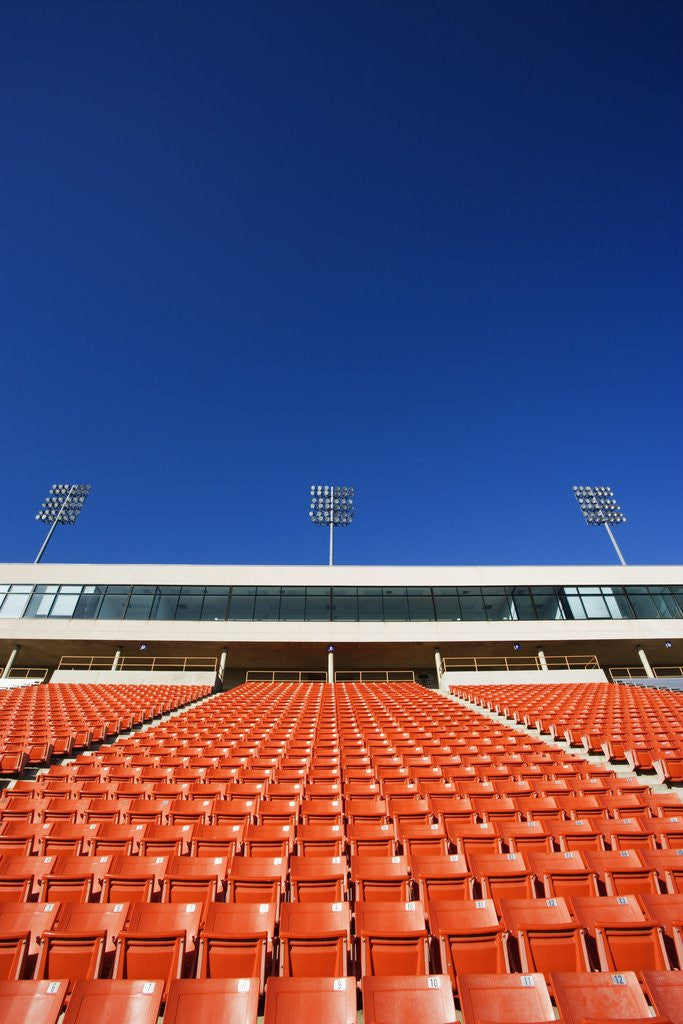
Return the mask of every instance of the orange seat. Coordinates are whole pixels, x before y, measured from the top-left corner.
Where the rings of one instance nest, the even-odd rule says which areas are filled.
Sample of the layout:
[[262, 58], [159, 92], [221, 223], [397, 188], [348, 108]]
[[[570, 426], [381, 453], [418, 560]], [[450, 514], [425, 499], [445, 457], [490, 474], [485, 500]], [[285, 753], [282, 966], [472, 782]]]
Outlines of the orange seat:
[[293, 900], [311, 902], [333, 902], [345, 899], [347, 887], [346, 882], [347, 867], [345, 858], [338, 856], [293, 856], [290, 861], [289, 877]]
[[181, 976], [186, 949], [186, 931], [180, 930], [176, 932], [152, 933], [130, 932], [121, 932], [118, 937], [114, 969], [115, 979], [143, 980], [151, 974], [162, 979], [165, 993], [172, 980]]
[[647, 867], [635, 849], [621, 849], [617, 851], [602, 852], [586, 851], [585, 856], [587, 865], [596, 872], [607, 895], [624, 895], [644, 893], [657, 893], [659, 889], [657, 884], [655, 871]]
[[31, 935], [30, 931], [21, 932], [17, 931], [12, 935], [8, 934], [0, 935], [0, 980], [18, 980], [24, 971], [27, 960]]
[[200, 937], [197, 974], [201, 978], [256, 978], [262, 991], [266, 973], [272, 965], [273, 937], [275, 928], [276, 905], [211, 903], [208, 908], [206, 922]]
[[612, 973], [560, 973], [552, 972], [551, 979], [556, 1003], [564, 1024], [583, 1024], [587, 1021], [617, 1020], [624, 1021], [634, 1018], [643, 1021], [650, 1018], [648, 1006], [635, 974], [631, 972]]
[[417, 1020], [427, 1024], [456, 1024], [456, 1012], [449, 978], [444, 975], [431, 975], [419, 977], [399, 976], [365, 976], [362, 981], [364, 1024], [414, 1024]]
[[36, 979], [55, 979], [64, 978], [68, 979], [70, 991], [76, 981], [82, 979], [94, 979], [99, 977], [107, 938], [106, 931], [94, 931], [87, 933], [74, 933], [44, 932], [39, 940], [40, 948], [35, 975]]
[[158, 980], [79, 980], [74, 987], [62, 1024], [90, 1024], [94, 1020], [99, 1024], [156, 1024], [160, 1013], [163, 985], [162, 981]]
[[0, 1018], [4, 1024], [56, 1024], [67, 996], [67, 981], [30, 980], [18, 981], [5, 981], [0, 982]]
[[472, 895], [473, 878], [466, 863], [464, 856], [454, 854], [437, 856], [411, 856], [411, 870], [413, 878], [418, 883], [418, 896], [423, 903], [439, 900], [469, 899]]
[[502, 853], [500, 854], [471, 854], [469, 858], [471, 870], [479, 888], [478, 896], [495, 900], [505, 898], [531, 898], [535, 894], [530, 872], [524, 855], [520, 853]]
[[595, 935], [600, 969], [604, 971], [622, 971], [667, 970], [672, 966], [665, 948], [663, 930], [656, 923], [649, 921], [631, 921], [620, 923], [598, 923], [595, 927]]
[[361, 976], [372, 975], [427, 974], [429, 967], [429, 955], [427, 933], [422, 903], [411, 901], [402, 904], [396, 901], [366, 903], [359, 901], [355, 904], [356, 922], [356, 933], [358, 937]]
[[568, 850], [560, 853], [542, 854], [535, 852], [528, 852], [527, 859], [537, 886], [541, 891], [536, 894], [548, 897], [559, 896], [569, 897], [599, 895], [596, 871], [587, 866], [583, 853], [577, 850]]
[[249, 902], [263, 904], [273, 903], [279, 906], [280, 898], [284, 893], [287, 865], [286, 858], [255, 858], [235, 857], [230, 867], [226, 897], [227, 902]]
[[503, 930], [498, 922], [492, 901], [471, 901], [460, 903], [456, 901], [450, 904], [442, 903], [432, 904], [429, 909], [430, 930], [437, 940], [442, 970], [447, 971], [453, 985], [457, 991], [459, 975], [471, 973], [505, 973], [511, 970]]
[[182, 979], [171, 981], [164, 1016], [164, 1024], [249, 1024], [257, 1024], [259, 990], [256, 981], [250, 978], [206, 978], [200, 979]]
[[407, 901], [410, 896], [410, 884], [408, 866], [405, 857], [396, 856], [390, 857], [369, 857], [351, 856], [351, 879], [354, 889], [355, 900], [390, 900]]
[[318, 1024], [356, 1024], [356, 985], [353, 979], [344, 977], [330, 978], [270, 977], [267, 982], [264, 1015], [264, 1024], [299, 1024], [313, 1020]]
[[283, 905], [280, 929], [280, 975], [286, 977], [344, 976], [349, 972], [350, 908], [347, 902], [309, 904], [287, 903]]
[[56, 919], [61, 910], [59, 903], [34, 903], [6, 904], [0, 903], [0, 938], [27, 933], [29, 934], [28, 957], [34, 957], [38, 952], [38, 938], [45, 931], [53, 930]]
[[667, 1018], [673, 1024], [680, 1024], [683, 1019], [683, 973], [674, 971], [660, 971], [644, 970], [643, 975], [645, 989], [652, 1003], [655, 1013]]
[[541, 973], [504, 975], [496, 974], [477, 974], [463, 975], [460, 980], [459, 993], [463, 1024], [480, 1024], [484, 1021], [494, 1024], [526, 1024], [530, 1022], [555, 1021], [555, 1017], [545, 980]]
[[105, 933], [105, 954], [114, 952], [116, 939], [125, 926], [130, 907], [129, 903], [103, 903], [95, 904], [68, 902], [61, 908], [57, 924], [52, 930], [58, 933], [74, 934]]

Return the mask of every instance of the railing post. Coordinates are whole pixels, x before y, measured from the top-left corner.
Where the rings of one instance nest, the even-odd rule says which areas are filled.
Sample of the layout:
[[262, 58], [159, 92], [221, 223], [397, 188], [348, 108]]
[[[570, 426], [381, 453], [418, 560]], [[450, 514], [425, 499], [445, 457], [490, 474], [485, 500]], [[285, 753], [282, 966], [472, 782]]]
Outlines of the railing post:
[[537, 659], [540, 664], [542, 670], [547, 671], [548, 669], [548, 665], [546, 659], [545, 654], [543, 650], [539, 648], [537, 652]]
[[122, 654], [122, 650], [120, 647], [116, 649], [112, 665], [112, 670], [118, 670]]

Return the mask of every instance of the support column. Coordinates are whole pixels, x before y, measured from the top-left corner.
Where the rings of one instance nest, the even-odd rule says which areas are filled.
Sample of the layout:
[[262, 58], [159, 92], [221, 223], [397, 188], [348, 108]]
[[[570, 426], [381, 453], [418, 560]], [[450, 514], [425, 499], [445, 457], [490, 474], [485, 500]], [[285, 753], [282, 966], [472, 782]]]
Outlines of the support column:
[[445, 679], [443, 661], [439, 650], [435, 648], [434, 653], [437, 676], [438, 688], [441, 693], [448, 695], [448, 688]]
[[327, 651], [327, 662], [328, 682], [334, 683], [334, 646], [329, 644]]
[[647, 678], [655, 678], [655, 675], [650, 664], [646, 654], [642, 646], [638, 646], [637, 651], [638, 654], [646, 674]]
[[117, 647], [114, 657], [112, 665], [112, 670], [118, 670], [122, 655], [122, 649]]
[[228, 651], [229, 649], [225, 648], [221, 650], [218, 669], [218, 679], [222, 684], [224, 680], [225, 671], [227, 663]]
[[548, 667], [544, 651], [542, 649], [538, 649], [537, 654], [538, 660], [540, 664], [542, 670], [547, 671]]
[[9, 677], [10, 671], [13, 666], [15, 660], [19, 650], [19, 644], [12, 649], [12, 650], [6, 663], [2, 676], [3, 679]]

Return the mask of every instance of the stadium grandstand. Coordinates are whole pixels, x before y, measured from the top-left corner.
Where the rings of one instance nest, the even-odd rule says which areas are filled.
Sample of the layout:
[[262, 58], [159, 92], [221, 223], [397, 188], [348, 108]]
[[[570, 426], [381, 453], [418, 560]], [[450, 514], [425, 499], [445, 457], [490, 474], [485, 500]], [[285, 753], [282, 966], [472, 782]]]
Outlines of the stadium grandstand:
[[683, 1020], [683, 566], [448, 567], [69, 565], [7, 564], [0, 567], [0, 1010], [4, 1024], [158, 1024], [297, 1024], [311, 1019], [326, 1024], [516, 1024]]

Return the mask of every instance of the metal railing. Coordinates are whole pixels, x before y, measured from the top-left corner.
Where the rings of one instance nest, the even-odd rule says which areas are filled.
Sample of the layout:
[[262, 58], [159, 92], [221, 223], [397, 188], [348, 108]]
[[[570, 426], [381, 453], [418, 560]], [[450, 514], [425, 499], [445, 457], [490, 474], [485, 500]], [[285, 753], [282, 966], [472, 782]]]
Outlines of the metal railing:
[[[612, 681], [618, 681], [622, 679], [634, 679], [641, 680], [651, 678], [647, 676], [644, 668], [641, 664], [637, 666], [612, 667], [607, 670]], [[678, 665], [676, 666], [652, 666], [652, 670], [655, 678], [666, 678], [670, 677], [683, 676], [683, 666]]]
[[3, 677], [4, 668], [0, 668], [0, 679], [27, 679], [36, 680], [42, 682], [48, 676], [50, 669], [46, 667], [25, 667], [14, 667], [10, 668], [8, 675]]
[[443, 672], [523, 671], [562, 670], [584, 670], [601, 669], [597, 657], [593, 655], [545, 655], [545, 665], [538, 656], [520, 656], [464, 657], [446, 657], [442, 659]]
[[327, 682], [328, 676], [326, 671], [317, 672], [313, 671], [309, 672], [276, 670], [251, 670], [246, 673], [246, 682], [255, 682]]
[[130, 671], [177, 671], [181, 672], [192, 671], [203, 671], [217, 673], [217, 658], [201, 657], [151, 657], [127, 656], [121, 657], [116, 663], [116, 657], [112, 656], [65, 656], [61, 658], [57, 668], [61, 669], [79, 671], [101, 670]]
[[335, 672], [335, 682], [354, 682], [358, 683], [373, 682], [415, 682], [415, 672], [408, 670], [390, 670], [388, 671], [380, 670], [342, 671]]

